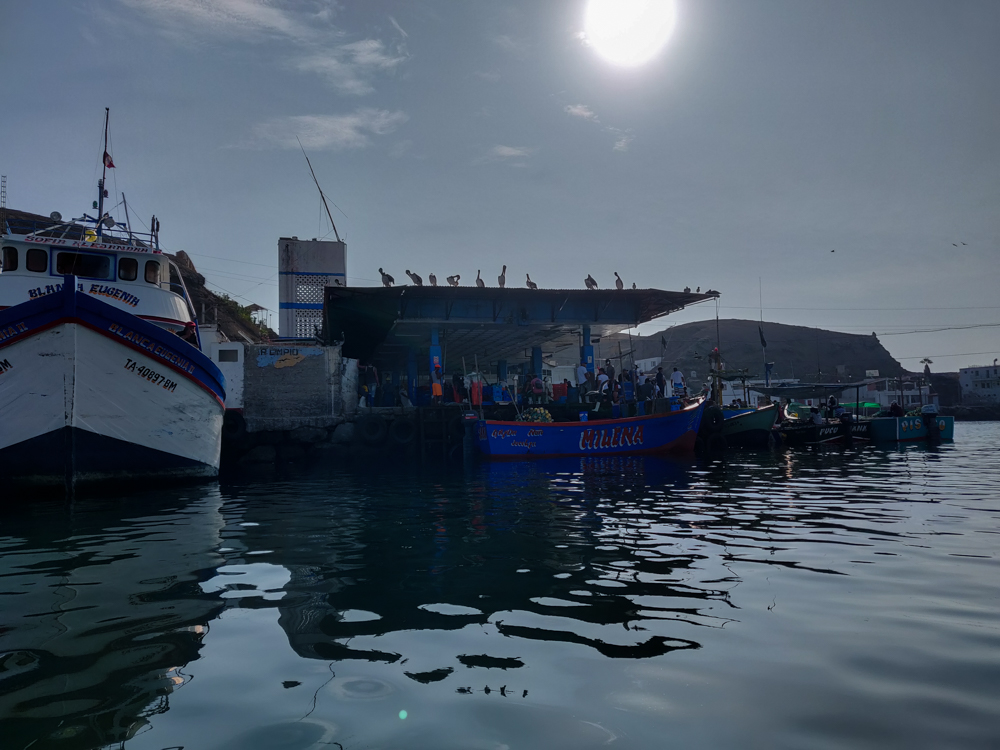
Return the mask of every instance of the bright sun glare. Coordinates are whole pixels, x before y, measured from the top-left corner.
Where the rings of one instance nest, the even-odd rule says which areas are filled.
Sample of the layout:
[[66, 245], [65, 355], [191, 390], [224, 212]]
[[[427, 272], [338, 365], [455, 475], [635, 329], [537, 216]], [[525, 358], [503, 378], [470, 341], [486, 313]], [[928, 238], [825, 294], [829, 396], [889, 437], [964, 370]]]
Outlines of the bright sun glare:
[[645, 63], [656, 55], [667, 41], [675, 25], [676, 11], [674, 0], [589, 0], [585, 11], [584, 26], [584, 38], [603, 57], [613, 63], [624, 66], [635, 66]]

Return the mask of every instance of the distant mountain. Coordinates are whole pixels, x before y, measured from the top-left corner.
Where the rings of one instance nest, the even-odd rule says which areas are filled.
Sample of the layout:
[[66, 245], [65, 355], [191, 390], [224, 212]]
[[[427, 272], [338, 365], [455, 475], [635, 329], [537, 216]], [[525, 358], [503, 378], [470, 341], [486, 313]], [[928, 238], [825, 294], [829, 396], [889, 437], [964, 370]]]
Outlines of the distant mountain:
[[[766, 361], [773, 362], [772, 378], [796, 378], [809, 382], [833, 382], [863, 379], [867, 370], [878, 370], [882, 376], [899, 374], [904, 369], [881, 344], [875, 334], [859, 335], [821, 329], [764, 322], [763, 329], [767, 344]], [[636, 360], [663, 356], [664, 369], [678, 366], [688, 377], [693, 369], [703, 378], [709, 370], [707, 355], [717, 346], [716, 320], [706, 320], [676, 326], [648, 336], [632, 337]], [[763, 358], [757, 321], [733, 319], [718, 320], [720, 350], [727, 370], [749, 369], [751, 375], [763, 376]], [[623, 353], [629, 349], [628, 336], [617, 335], [600, 341], [601, 359], [617, 353], [620, 340]]]

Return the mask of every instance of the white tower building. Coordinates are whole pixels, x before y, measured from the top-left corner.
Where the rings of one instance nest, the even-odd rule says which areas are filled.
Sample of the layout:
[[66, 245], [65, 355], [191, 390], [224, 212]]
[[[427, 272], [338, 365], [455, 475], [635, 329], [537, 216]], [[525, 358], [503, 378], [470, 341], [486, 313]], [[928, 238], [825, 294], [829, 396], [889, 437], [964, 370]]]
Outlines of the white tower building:
[[296, 237], [278, 239], [279, 265], [279, 336], [290, 338], [312, 338], [322, 327], [322, 316], [325, 286], [346, 285], [346, 244], [342, 241], [300, 240]]

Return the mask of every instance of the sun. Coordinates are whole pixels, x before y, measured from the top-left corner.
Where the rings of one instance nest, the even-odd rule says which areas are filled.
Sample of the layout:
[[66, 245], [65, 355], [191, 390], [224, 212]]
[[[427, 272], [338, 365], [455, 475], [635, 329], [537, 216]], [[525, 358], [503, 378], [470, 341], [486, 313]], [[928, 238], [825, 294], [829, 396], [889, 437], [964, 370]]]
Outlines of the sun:
[[589, 0], [585, 10], [584, 25], [584, 38], [602, 57], [614, 64], [630, 67], [641, 65], [654, 57], [662, 48], [670, 36], [676, 22], [676, 10], [674, 0]]

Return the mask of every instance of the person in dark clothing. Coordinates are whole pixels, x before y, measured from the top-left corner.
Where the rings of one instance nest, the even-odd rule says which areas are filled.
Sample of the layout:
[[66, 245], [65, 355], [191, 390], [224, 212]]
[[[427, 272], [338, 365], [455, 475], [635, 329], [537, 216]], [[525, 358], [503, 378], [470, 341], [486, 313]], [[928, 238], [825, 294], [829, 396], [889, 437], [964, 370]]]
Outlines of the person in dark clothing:
[[666, 393], [666, 376], [664, 375], [662, 366], [657, 368], [655, 379], [655, 384], [658, 389], [660, 394], [662, 395]]
[[608, 376], [609, 380], [615, 380], [615, 369], [612, 364], [610, 359], [606, 359], [604, 370]]
[[452, 380], [452, 386], [455, 399], [457, 402], [462, 403], [467, 400], [468, 396], [464, 381], [464, 377], [459, 373], [454, 373]]

